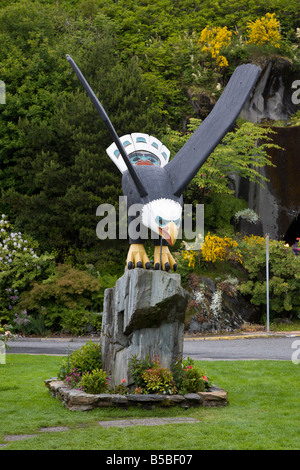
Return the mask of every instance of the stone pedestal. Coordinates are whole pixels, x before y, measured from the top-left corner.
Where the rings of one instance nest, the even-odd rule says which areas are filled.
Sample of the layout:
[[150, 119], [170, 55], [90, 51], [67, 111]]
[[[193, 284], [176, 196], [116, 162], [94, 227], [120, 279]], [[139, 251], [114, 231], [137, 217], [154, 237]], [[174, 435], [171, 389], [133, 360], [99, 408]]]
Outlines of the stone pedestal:
[[179, 274], [172, 274], [161, 271], [146, 270], [137, 268], [126, 272], [123, 276], [117, 280], [115, 287], [105, 290], [101, 339], [102, 345], [103, 367], [111, 376], [113, 385], [119, 385], [122, 379], [126, 379], [128, 386], [132, 385], [128, 363], [134, 355], [139, 359], [144, 359], [148, 356], [152, 359], [157, 354], [163, 367], [170, 367], [177, 358], [182, 359], [183, 348], [185, 312], [187, 304], [187, 293], [181, 286], [181, 279]]

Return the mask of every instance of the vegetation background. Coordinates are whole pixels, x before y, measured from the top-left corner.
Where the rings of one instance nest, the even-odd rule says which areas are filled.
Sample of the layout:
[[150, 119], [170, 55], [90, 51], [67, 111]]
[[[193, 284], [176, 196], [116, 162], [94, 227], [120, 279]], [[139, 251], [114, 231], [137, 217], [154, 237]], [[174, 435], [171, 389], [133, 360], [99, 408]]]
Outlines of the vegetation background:
[[[1, 229], [0, 318], [1, 324], [12, 324], [27, 333], [65, 330], [77, 334], [84, 332], [89, 323], [98, 328], [104, 289], [113, 284], [124, 269], [127, 242], [101, 241], [96, 237], [96, 210], [100, 203], [113, 203], [117, 210], [121, 186], [120, 173], [107, 156], [105, 150], [110, 144], [110, 137], [65, 58], [69, 53], [78, 64], [105, 108], [119, 135], [137, 131], [153, 134], [167, 143], [174, 154], [187, 138], [195, 125], [207, 115], [220, 95], [236, 66], [246, 62], [262, 63], [270, 56], [285, 56], [300, 70], [299, 37], [299, 0], [244, 1], [149, 0], [2, 0], [0, 8], [0, 79], [6, 84], [6, 104], [0, 104], [0, 210], [3, 215]], [[261, 148], [261, 165], [270, 164], [267, 155], [270, 134], [258, 126], [245, 123], [238, 127], [238, 132], [218, 148], [217, 163], [199, 174], [184, 196], [186, 201], [210, 203], [205, 226], [207, 231], [217, 231], [225, 227], [232, 234], [229, 221], [236, 211], [246, 207], [245, 201], [237, 200], [229, 193], [227, 177], [228, 148], [235, 149], [234, 156], [244, 154], [241, 165], [235, 168], [239, 173], [247, 162], [244, 176], [259, 179], [259, 173], [253, 175], [253, 142], [265, 135], [265, 144]], [[252, 143], [246, 148], [245, 136], [251, 135]], [[226, 201], [226, 221], [223, 214], [221, 201]], [[266, 25], [264, 42], [259, 29]], [[222, 158], [226, 166], [219, 166]]]

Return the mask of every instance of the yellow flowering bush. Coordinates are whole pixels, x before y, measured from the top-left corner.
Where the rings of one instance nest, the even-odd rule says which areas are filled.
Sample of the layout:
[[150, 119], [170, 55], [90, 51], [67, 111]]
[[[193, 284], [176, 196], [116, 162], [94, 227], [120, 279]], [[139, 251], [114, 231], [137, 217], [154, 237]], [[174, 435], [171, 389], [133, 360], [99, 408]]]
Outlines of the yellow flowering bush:
[[202, 46], [201, 51], [209, 53], [213, 59], [215, 59], [218, 66], [221, 67], [228, 66], [228, 62], [226, 58], [222, 55], [220, 55], [221, 50], [223, 49], [231, 43], [232, 32], [228, 30], [226, 26], [224, 27], [213, 27], [207, 26], [202, 30], [198, 44]]
[[253, 235], [248, 235], [250, 236], [245, 236], [243, 237], [243, 241], [247, 243], [248, 245], [253, 246], [257, 245], [261, 245], [265, 243], [265, 241], [264, 237], [257, 236]]
[[210, 262], [223, 261], [228, 260], [233, 258], [240, 261], [240, 256], [238, 251], [236, 251], [238, 244], [237, 242], [229, 237], [220, 237], [216, 235], [211, 235], [209, 232], [205, 238], [204, 243], [202, 247], [202, 257], [204, 261]]
[[199, 252], [197, 251], [190, 250], [188, 251], [184, 251], [182, 254], [182, 258], [183, 260], [188, 262], [188, 267], [194, 269], [195, 265], [199, 255]]
[[247, 30], [249, 38], [247, 42], [251, 44], [261, 45], [269, 44], [279, 48], [279, 43], [281, 38], [280, 33], [280, 22], [276, 18], [274, 13], [267, 13], [266, 15], [255, 21], [249, 21], [247, 25]]

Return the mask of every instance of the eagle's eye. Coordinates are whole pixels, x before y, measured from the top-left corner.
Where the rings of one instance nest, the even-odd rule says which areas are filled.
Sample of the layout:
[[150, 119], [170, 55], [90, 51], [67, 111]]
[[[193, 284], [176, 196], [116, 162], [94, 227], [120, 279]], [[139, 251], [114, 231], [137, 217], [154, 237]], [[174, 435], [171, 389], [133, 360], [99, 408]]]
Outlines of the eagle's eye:
[[169, 222], [168, 220], [161, 218], [163, 217], [157, 216], [155, 220], [157, 224], [161, 227], [162, 227], [166, 226]]

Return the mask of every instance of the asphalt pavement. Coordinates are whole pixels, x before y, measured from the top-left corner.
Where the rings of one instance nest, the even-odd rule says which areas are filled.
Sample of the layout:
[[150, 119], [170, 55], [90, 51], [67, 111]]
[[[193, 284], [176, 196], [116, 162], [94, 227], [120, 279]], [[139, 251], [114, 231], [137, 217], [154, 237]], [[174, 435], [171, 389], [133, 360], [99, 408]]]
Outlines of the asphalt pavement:
[[[267, 333], [265, 332], [224, 335], [219, 336], [215, 335], [207, 337], [203, 336], [186, 336], [184, 340], [184, 348], [183, 352], [185, 357], [190, 357], [197, 360], [288, 360], [296, 357], [299, 349], [299, 354], [298, 358], [300, 359], [300, 331], [295, 332], [279, 333]], [[66, 355], [79, 348], [84, 344], [91, 339], [100, 343], [99, 337], [72, 338], [18, 338], [13, 341], [9, 342], [9, 347], [8, 354], [32, 354], [55, 355]]]

